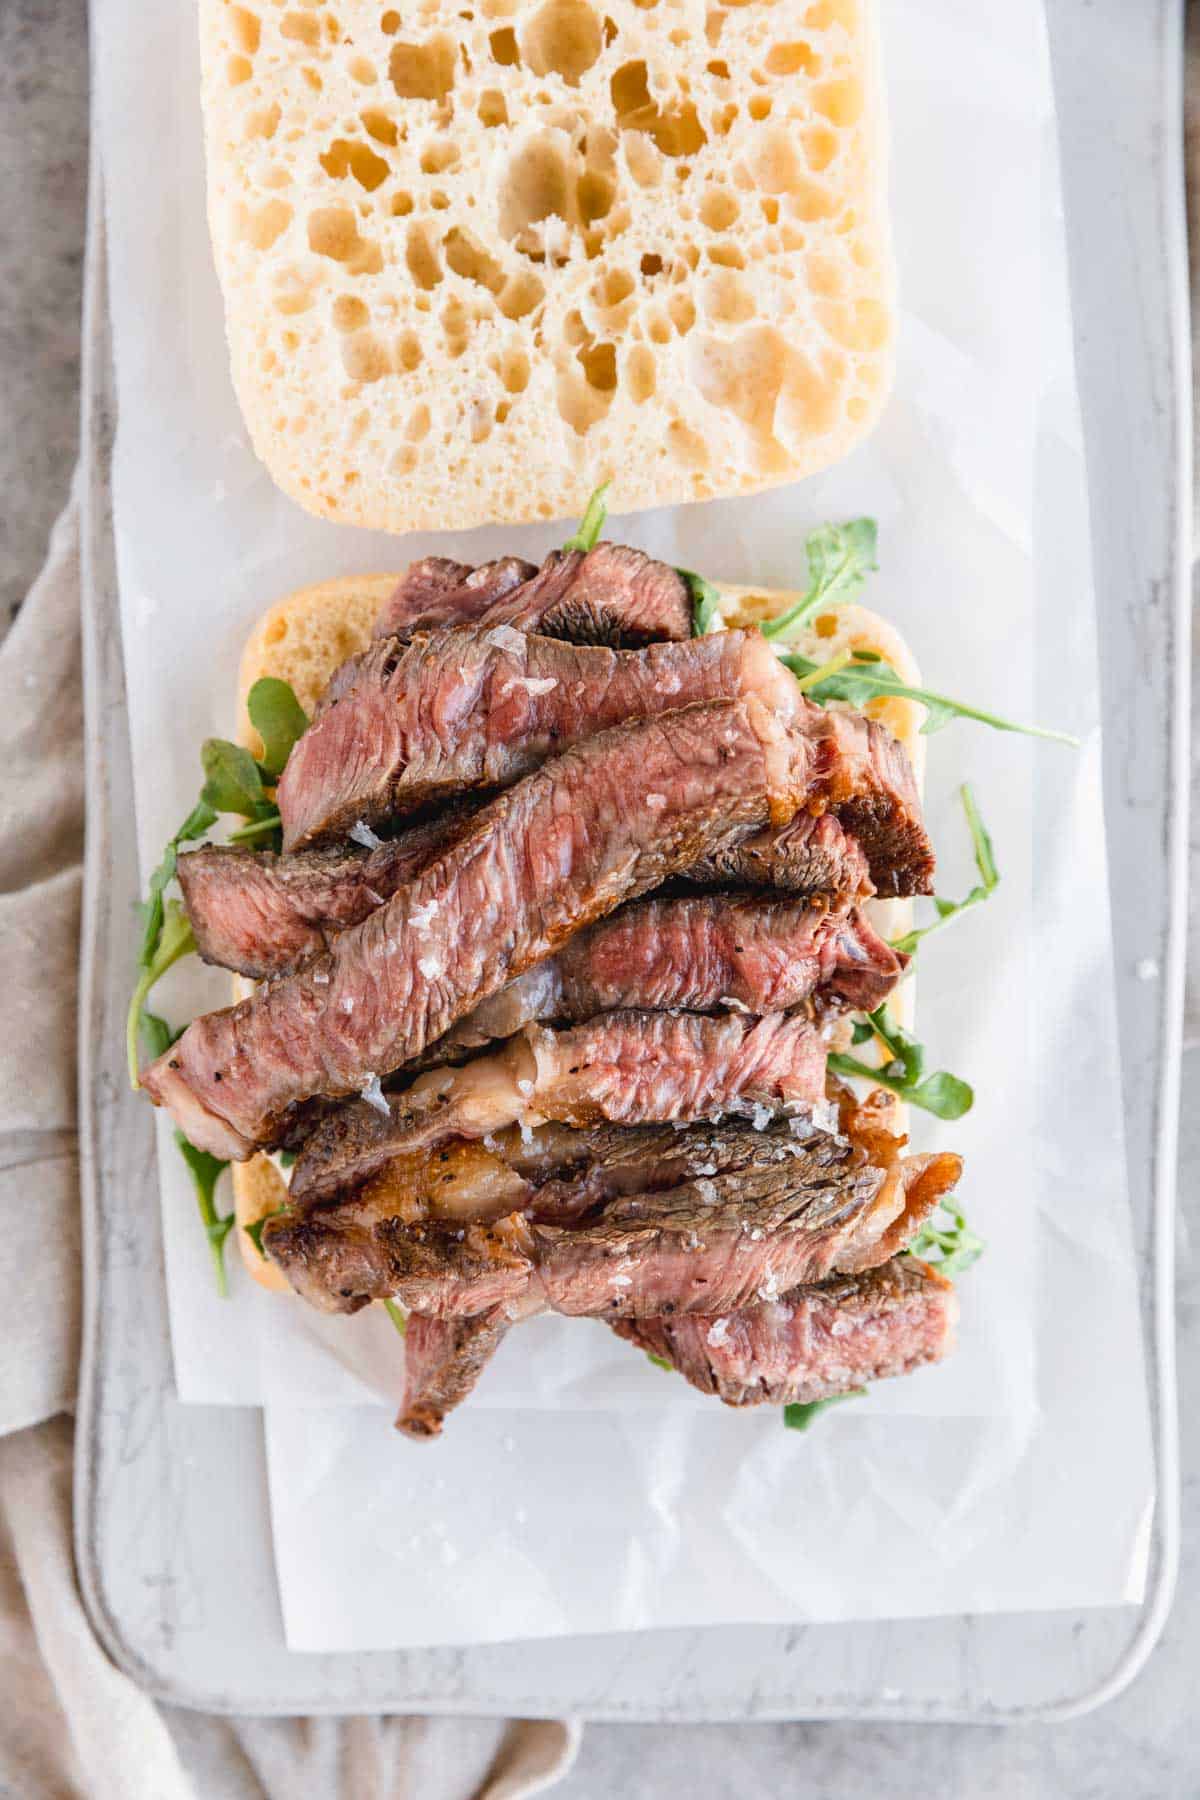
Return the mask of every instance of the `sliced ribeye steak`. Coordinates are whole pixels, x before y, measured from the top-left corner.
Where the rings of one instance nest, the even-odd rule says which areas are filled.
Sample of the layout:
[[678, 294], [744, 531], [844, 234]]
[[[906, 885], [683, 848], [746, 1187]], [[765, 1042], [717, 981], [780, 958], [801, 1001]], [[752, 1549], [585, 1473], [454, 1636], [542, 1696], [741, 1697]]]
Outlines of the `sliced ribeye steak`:
[[925, 1263], [905, 1255], [861, 1274], [834, 1278], [818, 1286], [799, 1286], [771, 1301], [744, 1308], [666, 1317], [613, 1319], [611, 1328], [641, 1349], [670, 1363], [695, 1387], [733, 1406], [773, 1403], [809, 1403], [839, 1395], [872, 1381], [902, 1375], [945, 1356], [952, 1347], [959, 1309], [953, 1285]]
[[452, 847], [363, 921], [341, 933], [327, 951], [233, 1007], [203, 1016], [144, 1074], [143, 1083], [197, 1147], [234, 1159], [282, 1139], [291, 1109], [311, 1097], [375, 1091], [379, 1078], [410, 1061], [484, 999], [557, 949], [576, 931], [671, 878], [735, 835], [774, 815], [784, 823], [809, 792], [812, 755], [808, 739], [788, 733], [766, 707], [753, 700], [710, 703], [603, 733], [557, 758], [483, 808]]
[[356, 1183], [395, 1156], [413, 1156], [455, 1138], [482, 1139], [515, 1123], [544, 1119], [580, 1126], [603, 1122], [691, 1121], [738, 1107], [766, 1119], [777, 1108], [804, 1109], [805, 1117], [825, 1114], [826, 1045], [811, 1024], [800, 1016], [715, 1015], [614, 1011], [562, 1031], [531, 1024], [500, 1050], [459, 1067], [430, 1071], [400, 1094], [384, 1096], [381, 1105], [353, 1101], [326, 1116], [308, 1137], [293, 1172], [292, 1191], [297, 1202], [306, 1202]]
[[455, 1026], [442, 1046], [447, 1052], [472, 1049], [514, 1034], [529, 1022], [582, 1022], [601, 1012], [619, 1008], [710, 1010], [724, 1006], [758, 1014], [787, 1011], [809, 1002], [819, 1011], [848, 1007], [871, 1011], [886, 999], [908, 963], [880, 938], [858, 908], [846, 915], [801, 901], [756, 895], [703, 895], [639, 901], [574, 937], [555, 957], [530, 970]]
[[786, 712], [795, 683], [758, 632], [729, 633], [626, 652], [571, 645], [506, 627], [448, 631], [415, 638], [403, 648], [384, 640], [360, 659], [355, 683], [315, 721], [294, 746], [276, 792], [287, 850], [343, 836], [357, 824], [368, 827], [472, 791], [506, 787], [567, 747], [628, 720], [654, 717], [700, 701], [755, 695]]
[[889, 1254], [894, 1224], [911, 1188], [922, 1190], [914, 1214], [950, 1190], [962, 1170], [958, 1158], [917, 1159], [923, 1166], [886, 1201], [887, 1174], [842, 1137], [819, 1132], [802, 1141], [771, 1146], [779, 1158], [691, 1179], [678, 1187], [621, 1195], [575, 1224], [542, 1223], [519, 1211], [488, 1222], [398, 1218], [382, 1192], [369, 1189], [345, 1202], [277, 1215], [263, 1233], [264, 1246], [298, 1293], [322, 1310], [355, 1311], [374, 1298], [392, 1297], [413, 1311], [464, 1318], [503, 1304], [516, 1316], [539, 1308], [576, 1316], [645, 1318], [697, 1312], [718, 1317], [817, 1281], [846, 1264], [856, 1270]]

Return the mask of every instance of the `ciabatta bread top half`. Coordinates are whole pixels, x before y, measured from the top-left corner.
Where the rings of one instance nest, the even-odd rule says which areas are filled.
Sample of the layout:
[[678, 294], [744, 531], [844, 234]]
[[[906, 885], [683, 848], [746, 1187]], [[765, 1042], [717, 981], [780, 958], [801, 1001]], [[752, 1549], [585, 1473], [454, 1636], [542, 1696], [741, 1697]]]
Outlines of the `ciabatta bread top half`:
[[875, 422], [890, 378], [895, 309], [884, 190], [883, 107], [871, 0], [602, 0], [422, 0], [418, 7], [354, 0], [200, 0], [209, 213], [237, 394], [256, 450], [286, 492], [323, 517], [397, 531], [571, 516], [607, 476], [613, 511], [745, 493], [801, 477], [847, 454]]

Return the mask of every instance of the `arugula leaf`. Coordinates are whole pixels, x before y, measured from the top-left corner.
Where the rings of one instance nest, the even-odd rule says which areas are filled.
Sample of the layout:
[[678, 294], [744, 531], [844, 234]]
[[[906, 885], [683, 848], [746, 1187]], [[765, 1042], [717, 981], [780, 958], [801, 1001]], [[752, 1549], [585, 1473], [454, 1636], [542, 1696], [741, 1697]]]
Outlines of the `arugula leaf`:
[[277, 809], [272, 807], [259, 818], [249, 822], [229, 833], [229, 843], [237, 843], [264, 837], [281, 831], [281, 818]]
[[258, 1219], [248, 1224], [244, 1227], [246, 1234], [252, 1241], [260, 1257], [265, 1263], [268, 1259], [262, 1243], [262, 1235], [265, 1226], [272, 1214], [268, 1213], [263, 1215]]
[[182, 906], [177, 900], [166, 901], [157, 942], [150, 962], [143, 966], [131, 997], [126, 1024], [126, 1049], [131, 1085], [136, 1090], [139, 1086], [138, 1043], [143, 1021], [145, 1001], [156, 983], [177, 960], [196, 949], [190, 922]]
[[964, 783], [959, 791], [972, 840], [975, 861], [980, 880], [961, 901], [952, 902], [934, 896], [933, 902], [937, 916], [930, 924], [910, 931], [892, 942], [892, 948], [904, 954], [911, 954], [923, 939], [966, 911], [986, 901], [998, 886], [1000, 877], [990, 836], [982, 820], [969, 784]]
[[385, 1298], [382, 1303], [394, 1327], [402, 1337], [406, 1335], [407, 1327], [407, 1316], [394, 1300]]
[[206, 779], [200, 797], [219, 813], [236, 813], [248, 819], [262, 818], [264, 810], [272, 810], [266, 798], [259, 768], [249, 751], [224, 739], [209, 738], [202, 745], [201, 760]]
[[721, 614], [719, 590], [703, 577], [690, 570], [679, 569], [678, 572], [689, 589], [693, 603], [692, 637], [700, 637], [712, 633], [718, 626]]
[[576, 550], [586, 552], [594, 548], [599, 538], [607, 516], [606, 496], [612, 481], [606, 481], [594, 490], [587, 504], [583, 518], [577, 532], [565, 541], [563, 547], [565, 551]]
[[192, 810], [166, 846], [162, 860], [150, 877], [146, 900], [141, 905], [143, 933], [139, 951], [139, 967], [148, 968], [157, 950], [164, 919], [164, 892], [175, 874], [178, 845], [203, 837], [215, 821], [218, 814], [202, 799]]
[[674, 1366], [669, 1360], [651, 1352], [645, 1352], [647, 1360], [656, 1367], [667, 1372], [675, 1372]]
[[850, 602], [861, 590], [868, 574], [876, 569], [877, 530], [875, 520], [860, 517], [843, 525], [826, 525], [808, 534], [805, 544], [809, 573], [809, 586], [803, 597], [784, 612], [762, 626], [763, 635], [770, 639], [782, 637], [802, 626], [819, 613]]
[[175, 1129], [174, 1138], [192, 1177], [200, 1213], [210, 1247], [218, 1292], [223, 1299], [229, 1297], [224, 1262], [224, 1244], [235, 1222], [235, 1214], [217, 1215], [214, 1196], [217, 1183], [229, 1164], [193, 1146], [180, 1130]]
[[281, 774], [296, 741], [308, 728], [309, 720], [289, 683], [274, 677], [261, 677], [252, 685], [247, 698], [248, 715], [264, 746], [260, 767], [271, 778], [276, 778]]
[[857, 1387], [843, 1393], [809, 1403], [786, 1405], [783, 1409], [783, 1421], [786, 1428], [798, 1431], [807, 1431], [818, 1416], [830, 1408], [850, 1399], [866, 1396], [866, 1387]]
[[143, 1007], [141, 1018], [141, 1041], [147, 1048], [151, 1060], [155, 1060], [174, 1044], [182, 1033], [172, 1029], [164, 1019]]
[[933, 734], [958, 718], [973, 720], [1002, 731], [1032, 736], [1078, 747], [1078, 739], [1064, 732], [1011, 721], [953, 698], [903, 683], [892, 667], [875, 654], [855, 650], [849, 663], [836, 669], [828, 664], [822, 674], [821, 666], [798, 654], [787, 654], [780, 659], [806, 686], [811, 698], [823, 705], [834, 699], [859, 707], [880, 696], [911, 699], [925, 706], [926, 716], [920, 728], [923, 735]]
[[[889, 1089], [908, 1102], [944, 1120], [956, 1120], [970, 1110], [974, 1100], [973, 1090], [965, 1081], [943, 1070], [925, 1077], [925, 1048], [893, 1019], [885, 1003], [865, 1017], [871, 1032], [889, 1053], [889, 1061], [878, 1069], [844, 1053], [833, 1053], [827, 1058], [829, 1068], [839, 1074], [858, 1077]], [[855, 1029], [853, 1043], [866, 1041]]]
[[[948, 1195], [941, 1200], [938, 1212], [925, 1223], [908, 1247], [908, 1253], [927, 1261], [943, 1276], [952, 1279], [973, 1265], [985, 1251], [987, 1242], [972, 1230], [955, 1195]], [[938, 1223], [943, 1215], [947, 1223]]]

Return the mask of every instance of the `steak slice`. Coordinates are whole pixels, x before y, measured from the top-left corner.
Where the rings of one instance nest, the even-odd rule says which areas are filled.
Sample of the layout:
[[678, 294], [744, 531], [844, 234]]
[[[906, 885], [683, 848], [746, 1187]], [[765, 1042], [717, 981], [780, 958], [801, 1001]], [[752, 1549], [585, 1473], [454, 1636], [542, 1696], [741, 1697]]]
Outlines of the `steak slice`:
[[213, 845], [181, 855], [176, 869], [201, 959], [257, 979], [284, 972], [327, 947], [339, 931], [362, 921], [400, 887], [412, 879], [461, 836], [479, 806], [474, 801], [409, 827], [403, 834], [368, 851], [339, 847], [285, 856]]
[[[354, 1191], [352, 1202], [363, 1219], [395, 1218], [409, 1224], [432, 1217], [460, 1224], [490, 1222], [517, 1211], [538, 1223], [574, 1224], [619, 1197], [670, 1189], [709, 1175], [770, 1168], [796, 1153], [796, 1144], [817, 1131], [798, 1115], [775, 1116], [759, 1129], [739, 1117], [686, 1125], [599, 1125], [578, 1129], [551, 1122], [523, 1131], [513, 1126], [486, 1141], [452, 1140], [427, 1153], [397, 1156], [380, 1166]], [[903, 1140], [891, 1139], [887, 1154], [878, 1160], [888, 1192], [881, 1188], [880, 1231], [889, 1230], [906, 1208], [894, 1174]], [[304, 1209], [307, 1202], [292, 1189], [290, 1205]], [[856, 1140], [860, 1163], [870, 1160]]]
[[634, 648], [657, 640], [686, 640], [691, 637], [693, 608], [690, 589], [679, 571], [632, 547], [603, 542], [587, 552], [561, 551], [551, 553], [535, 578], [487, 613], [488, 624], [507, 623], [517, 628], [582, 643]]
[[440, 1318], [414, 1313], [409, 1317], [405, 1333], [405, 1387], [402, 1405], [395, 1422], [397, 1430], [420, 1441], [440, 1435], [446, 1414], [465, 1400], [513, 1324], [504, 1308], [497, 1306], [471, 1318]]
[[292, 1174], [293, 1200], [306, 1204], [357, 1183], [392, 1158], [426, 1152], [452, 1138], [485, 1139], [511, 1125], [539, 1118], [580, 1126], [603, 1122], [687, 1121], [739, 1107], [765, 1119], [780, 1106], [824, 1110], [826, 1045], [810, 1023], [799, 1017], [626, 1012], [605, 1013], [586, 1024], [561, 1031], [531, 1025], [498, 1052], [453, 1069], [441, 1069], [420, 1077], [409, 1089], [376, 1105], [357, 1100], [322, 1119], [307, 1139]]
[[517, 557], [509, 556], [475, 567], [436, 557], [425, 558], [411, 565], [381, 609], [374, 627], [373, 636], [404, 638], [445, 625], [472, 623], [536, 574], [535, 566]]
[[786, 708], [795, 684], [758, 632], [729, 633], [632, 652], [573, 646], [503, 627], [492, 630], [452, 630], [417, 638], [398, 652], [392, 640], [380, 642], [359, 661], [356, 682], [297, 740], [276, 791], [287, 850], [346, 834], [358, 820], [372, 825], [476, 789], [506, 787], [570, 745], [631, 719], [654, 717], [695, 702], [756, 694], [769, 704]]
[[[367, 851], [348, 844], [281, 855], [212, 845], [180, 856], [178, 873], [200, 955], [204, 960], [257, 979], [286, 972], [330, 944], [339, 931], [359, 922], [453, 842], [487, 797], [470, 796], [432, 819], [408, 826], [401, 835]], [[861, 889], [871, 890], [863, 854], [830, 815], [801, 815], [783, 830], [758, 832], [688, 872], [688, 885], [748, 885], [807, 895], [814, 891], [834, 910], [844, 910]], [[813, 837], [833, 845], [830, 855], [807, 848]], [[467, 1020], [454, 1041], [484, 1043], [483, 1035], [470, 1039]], [[746, 994], [732, 989], [733, 997], [753, 1006]], [[626, 1004], [650, 1004], [631, 994]], [[492, 1035], [509, 1035], [524, 1019], [506, 1030]], [[678, 1004], [698, 1006], [703, 1002], [682, 1000]]]
[[767, 827], [721, 847], [686, 872], [689, 883], [718, 887], [739, 886], [760, 887], [804, 895], [829, 895], [842, 904], [873, 894], [866, 856], [861, 846], [830, 812], [817, 815], [804, 811], [782, 828]]
[[301, 1100], [374, 1089], [379, 1077], [407, 1063], [489, 995], [556, 950], [572, 933], [668, 879], [721, 843], [775, 813], [787, 819], [809, 790], [812, 755], [806, 739], [789, 735], [763, 706], [753, 701], [712, 703], [619, 728], [575, 747], [483, 808], [448, 851], [301, 970], [267, 983], [239, 1005], [203, 1016], [144, 1075], [143, 1084], [197, 1147], [234, 1159], [281, 1140], [291, 1111]]
[[[802, 1142], [773, 1146], [770, 1160], [689, 1180], [673, 1188], [625, 1194], [575, 1225], [532, 1222], [518, 1211], [492, 1222], [458, 1224], [435, 1217], [409, 1222], [396, 1217], [378, 1195], [273, 1218], [263, 1232], [264, 1244], [298, 1293], [323, 1310], [355, 1311], [372, 1298], [394, 1297], [412, 1311], [464, 1318], [501, 1304], [520, 1314], [543, 1308], [573, 1316], [656, 1318], [694, 1311], [715, 1318], [823, 1279], [847, 1260], [858, 1269], [874, 1246], [879, 1261], [896, 1213], [879, 1202], [887, 1177], [844, 1138], [817, 1132]], [[936, 1177], [945, 1193], [962, 1169], [958, 1159], [945, 1156]]]
[[866, 1273], [827, 1280], [820, 1286], [799, 1286], [773, 1301], [738, 1310], [716, 1309], [710, 1314], [677, 1314], [670, 1317], [612, 1319], [612, 1330], [639, 1348], [672, 1364], [694, 1387], [733, 1406], [808, 1403], [846, 1393], [867, 1382], [902, 1375], [945, 1356], [952, 1349], [959, 1308], [953, 1285], [923, 1261], [904, 1255]]
[[472, 569], [435, 557], [413, 564], [379, 614], [373, 635], [406, 637], [439, 625], [470, 622], [501, 623], [578, 643], [633, 648], [658, 640], [685, 640], [692, 635], [691, 591], [678, 571], [631, 547], [602, 542], [589, 551], [554, 551], [539, 569], [512, 556]]
[[600, 1012], [618, 1008], [707, 1010], [733, 1006], [757, 1014], [787, 1011], [810, 1001], [821, 1011], [844, 1006], [873, 1011], [892, 990], [908, 963], [884, 942], [857, 908], [846, 915], [801, 901], [750, 895], [696, 895], [638, 902], [574, 937], [555, 957], [531, 969], [462, 1020], [430, 1054], [475, 1049], [491, 1041], [512, 1036], [530, 1021], [583, 1021]]

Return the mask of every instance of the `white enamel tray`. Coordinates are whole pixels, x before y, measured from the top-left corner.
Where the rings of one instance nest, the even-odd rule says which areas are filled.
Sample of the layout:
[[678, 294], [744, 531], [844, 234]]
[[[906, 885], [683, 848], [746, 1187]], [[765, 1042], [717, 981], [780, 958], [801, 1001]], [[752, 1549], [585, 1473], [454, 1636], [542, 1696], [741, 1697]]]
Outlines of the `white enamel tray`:
[[87, 1291], [77, 1455], [77, 1559], [94, 1627], [113, 1658], [153, 1693], [173, 1703], [236, 1712], [433, 1711], [687, 1720], [847, 1717], [991, 1722], [1065, 1716], [1100, 1703], [1132, 1678], [1156, 1641], [1170, 1602], [1177, 1556], [1178, 1506], [1171, 1266], [1183, 972], [1188, 722], [1191, 402], [1182, 157], [1183, 0], [1144, 0], [1130, 60], [1128, 0], [1056, 0], [1048, 10], [1059, 110], [1078, 363], [1090, 473], [1106, 723], [1105, 768], [1114, 934], [1157, 962], [1158, 979], [1138, 980], [1130, 957], [1117, 970], [1130, 1174], [1160, 1485], [1147, 1597], [1141, 1608], [874, 1624], [672, 1632], [464, 1649], [320, 1656], [292, 1654], [285, 1647], [272, 1567], [261, 1418], [256, 1411], [179, 1406], [173, 1396], [150, 1110], [130, 1095], [123, 1065], [123, 1019], [135, 940], [133, 811], [108, 493], [111, 405], [105, 344], [100, 176], [94, 178], [84, 443], [89, 475], [84, 594], [88, 815], [80, 1069]]

